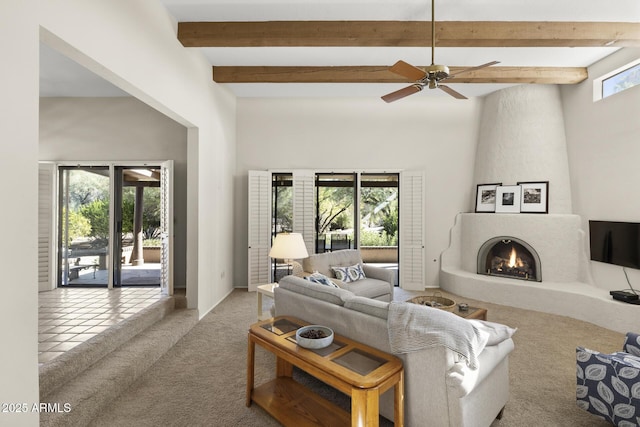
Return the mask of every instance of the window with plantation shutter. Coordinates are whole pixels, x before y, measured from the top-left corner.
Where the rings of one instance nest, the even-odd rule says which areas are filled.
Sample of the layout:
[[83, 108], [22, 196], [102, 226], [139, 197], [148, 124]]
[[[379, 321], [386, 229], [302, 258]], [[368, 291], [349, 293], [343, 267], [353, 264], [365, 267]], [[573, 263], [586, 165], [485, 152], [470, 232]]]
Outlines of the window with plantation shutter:
[[315, 216], [314, 197], [315, 175], [314, 171], [301, 170], [293, 171], [293, 232], [301, 233], [306, 245], [309, 254], [315, 253], [314, 247], [315, 245]]
[[51, 163], [39, 163], [38, 197], [38, 287], [39, 291], [45, 291], [55, 289], [55, 266], [54, 253], [55, 241], [54, 237], [55, 227], [55, 179], [56, 173], [55, 164]]
[[263, 171], [249, 171], [248, 178], [248, 291], [255, 291], [258, 285], [270, 283], [270, 259], [268, 255], [271, 242], [271, 187], [272, 181], [271, 172]]
[[161, 275], [160, 280], [162, 295], [173, 295], [173, 213], [173, 160], [162, 162], [161, 169], [161, 259]]
[[406, 171], [400, 174], [400, 216], [399, 227], [400, 231], [399, 242], [399, 269], [400, 277], [399, 284], [403, 289], [412, 290], [421, 290], [425, 289], [424, 242], [424, 176], [422, 172]]

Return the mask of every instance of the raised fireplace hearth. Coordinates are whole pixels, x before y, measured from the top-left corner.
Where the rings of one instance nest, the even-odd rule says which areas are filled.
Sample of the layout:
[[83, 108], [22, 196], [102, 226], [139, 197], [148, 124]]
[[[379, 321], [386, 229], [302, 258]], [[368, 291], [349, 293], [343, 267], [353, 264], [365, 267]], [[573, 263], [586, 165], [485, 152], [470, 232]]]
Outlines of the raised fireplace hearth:
[[[609, 290], [595, 286], [590, 273], [585, 242], [586, 236], [581, 227], [581, 219], [578, 215], [555, 214], [538, 215], [461, 213], [457, 217], [451, 232], [450, 247], [442, 253], [439, 283], [441, 290], [464, 297], [492, 303], [566, 316], [590, 322], [603, 327], [623, 333], [638, 326], [638, 306], [613, 300], [609, 294]], [[540, 259], [539, 265], [545, 269], [543, 281], [520, 280], [515, 278], [478, 274], [478, 254], [481, 247], [496, 236], [516, 236], [534, 248]]]
[[523, 280], [538, 281], [542, 281], [540, 259], [536, 251], [526, 242], [520, 239], [513, 237], [503, 236], [501, 237], [495, 237], [485, 242], [478, 251], [477, 266], [478, 264], [477, 273], [493, 276], [505, 277]]

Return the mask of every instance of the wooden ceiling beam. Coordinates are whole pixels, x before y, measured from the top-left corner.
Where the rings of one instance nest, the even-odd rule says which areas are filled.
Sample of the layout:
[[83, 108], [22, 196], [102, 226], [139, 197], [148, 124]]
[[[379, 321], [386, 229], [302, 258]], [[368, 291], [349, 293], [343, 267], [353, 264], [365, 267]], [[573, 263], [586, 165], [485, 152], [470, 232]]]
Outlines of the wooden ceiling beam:
[[[304, 46], [311, 47], [395, 47], [399, 46], [420, 47], [431, 46], [431, 23], [423, 21], [269, 21], [265, 22], [182, 22], [178, 24], [178, 38], [185, 47], [263, 47], [267, 46], [296, 47]], [[617, 47], [640, 46], [640, 22], [576, 22], [482, 21], [436, 21], [436, 45], [443, 47], [595, 47], [610, 46]]]
[[[400, 83], [408, 81], [402, 77], [389, 71], [389, 66], [345, 66], [323, 67], [297, 66], [213, 66], [213, 80], [219, 83]], [[493, 66], [462, 74], [447, 80], [447, 83], [495, 83], [518, 84], [530, 83], [543, 84], [576, 84], [588, 78], [587, 69], [580, 67], [507, 67]], [[469, 67], [450, 66], [450, 72], [453, 74]]]

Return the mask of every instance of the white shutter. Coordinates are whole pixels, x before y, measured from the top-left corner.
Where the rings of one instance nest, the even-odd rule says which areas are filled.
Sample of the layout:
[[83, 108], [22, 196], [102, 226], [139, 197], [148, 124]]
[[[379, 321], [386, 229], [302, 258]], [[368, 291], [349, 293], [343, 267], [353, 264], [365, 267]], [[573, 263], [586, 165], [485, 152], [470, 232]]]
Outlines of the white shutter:
[[270, 172], [262, 171], [249, 171], [248, 178], [248, 291], [255, 291], [258, 285], [269, 283], [271, 274], [269, 252], [271, 241], [271, 188], [272, 178]]
[[39, 163], [38, 197], [38, 291], [47, 291], [55, 288], [55, 244], [54, 231], [56, 230], [55, 223], [55, 183], [56, 169], [54, 163]]
[[161, 232], [161, 278], [160, 276], [161, 292], [164, 295], [173, 295], [173, 198], [173, 160], [169, 160], [162, 163], [161, 168]]
[[315, 253], [315, 217], [314, 200], [315, 172], [306, 170], [293, 170], [293, 232], [301, 233], [306, 245], [309, 254]]
[[399, 268], [400, 279], [399, 284], [401, 288], [409, 290], [425, 290], [424, 243], [424, 177], [422, 172], [407, 171], [400, 174], [400, 218], [399, 225], [400, 229]]

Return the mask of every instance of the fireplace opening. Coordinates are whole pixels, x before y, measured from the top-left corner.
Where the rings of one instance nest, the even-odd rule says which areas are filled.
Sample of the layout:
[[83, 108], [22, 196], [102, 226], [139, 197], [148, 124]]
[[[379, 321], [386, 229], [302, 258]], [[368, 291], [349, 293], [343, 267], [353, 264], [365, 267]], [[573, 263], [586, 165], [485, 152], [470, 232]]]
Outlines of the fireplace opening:
[[484, 243], [478, 253], [478, 274], [481, 274], [504, 277], [533, 281], [541, 281], [541, 271], [540, 260], [535, 250], [527, 243], [519, 239], [512, 237], [496, 237]]

